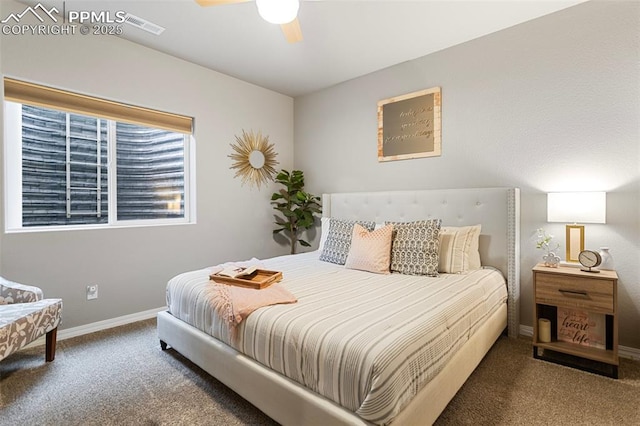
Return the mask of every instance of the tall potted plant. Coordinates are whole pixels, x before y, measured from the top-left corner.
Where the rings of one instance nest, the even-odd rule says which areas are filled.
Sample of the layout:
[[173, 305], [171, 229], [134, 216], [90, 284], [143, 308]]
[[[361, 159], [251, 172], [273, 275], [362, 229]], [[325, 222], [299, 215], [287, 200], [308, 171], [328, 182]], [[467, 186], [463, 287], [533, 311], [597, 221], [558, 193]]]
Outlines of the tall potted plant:
[[314, 224], [314, 215], [321, 212], [320, 197], [308, 193], [304, 191], [304, 175], [302, 171], [298, 170], [294, 170], [290, 173], [286, 170], [281, 170], [275, 178], [276, 182], [285, 186], [279, 191], [272, 194], [271, 202], [275, 210], [279, 211], [283, 216], [274, 215], [276, 224], [278, 228], [273, 230], [273, 235], [282, 233], [289, 239], [291, 247], [290, 254], [295, 254], [298, 241], [303, 246], [307, 247], [311, 246], [308, 242], [299, 238], [300, 234], [305, 230], [311, 228]]

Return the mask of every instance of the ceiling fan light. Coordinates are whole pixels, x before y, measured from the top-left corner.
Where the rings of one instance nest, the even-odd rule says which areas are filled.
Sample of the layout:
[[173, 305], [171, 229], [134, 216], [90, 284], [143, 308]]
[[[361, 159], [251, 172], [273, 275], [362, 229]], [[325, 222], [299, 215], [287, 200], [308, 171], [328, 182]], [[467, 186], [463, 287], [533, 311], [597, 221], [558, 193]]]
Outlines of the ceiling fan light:
[[258, 11], [261, 17], [268, 22], [275, 24], [285, 24], [291, 22], [296, 18], [299, 7], [299, 0], [256, 0]]

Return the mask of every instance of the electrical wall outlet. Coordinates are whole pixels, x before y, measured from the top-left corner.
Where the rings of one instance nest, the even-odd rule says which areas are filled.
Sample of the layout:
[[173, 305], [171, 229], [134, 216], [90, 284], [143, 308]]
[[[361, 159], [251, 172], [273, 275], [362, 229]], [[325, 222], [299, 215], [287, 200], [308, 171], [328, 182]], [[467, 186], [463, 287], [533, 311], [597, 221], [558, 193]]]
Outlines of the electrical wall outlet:
[[86, 289], [86, 294], [87, 300], [91, 300], [99, 298], [98, 297], [98, 285], [88, 285]]

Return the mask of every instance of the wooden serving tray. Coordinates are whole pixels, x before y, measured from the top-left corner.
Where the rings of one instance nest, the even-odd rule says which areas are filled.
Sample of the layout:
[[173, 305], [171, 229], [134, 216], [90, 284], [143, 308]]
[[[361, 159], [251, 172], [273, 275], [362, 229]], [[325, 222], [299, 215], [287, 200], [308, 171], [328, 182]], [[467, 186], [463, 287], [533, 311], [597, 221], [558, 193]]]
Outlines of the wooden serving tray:
[[215, 281], [221, 283], [255, 289], [262, 289], [267, 287], [274, 283], [279, 282], [282, 278], [282, 272], [261, 269], [257, 269], [251, 276], [247, 276], [235, 278], [213, 274], [210, 275], [210, 279]]

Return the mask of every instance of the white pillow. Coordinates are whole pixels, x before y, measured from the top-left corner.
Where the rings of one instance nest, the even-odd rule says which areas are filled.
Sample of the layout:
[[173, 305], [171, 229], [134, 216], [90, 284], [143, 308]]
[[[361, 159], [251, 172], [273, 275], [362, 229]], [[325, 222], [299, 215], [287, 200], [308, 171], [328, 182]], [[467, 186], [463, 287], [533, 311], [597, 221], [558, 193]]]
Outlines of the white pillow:
[[375, 230], [370, 231], [358, 224], [354, 224], [350, 249], [345, 264], [346, 268], [354, 269], [383, 274], [390, 274], [389, 268], [391, 257], [391, 246], [393, 231], [393, 225], [387, 225]]
[[322, 250], [326, 242], [329, 231], [330, 222], [330, 218], [328, 217], [322, 217], [321, 220], [321, 236], [318, 250]]
[[457, 227], [442, 227], [439, 234], [440, 245], [439, 262], [439, 272], [446, 273], [463, 273], [481, 268], [481, 263], [479, 251], [479, 238], [481, 230], [481, 225]]

